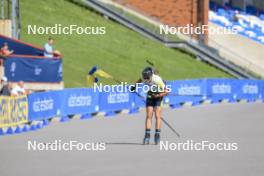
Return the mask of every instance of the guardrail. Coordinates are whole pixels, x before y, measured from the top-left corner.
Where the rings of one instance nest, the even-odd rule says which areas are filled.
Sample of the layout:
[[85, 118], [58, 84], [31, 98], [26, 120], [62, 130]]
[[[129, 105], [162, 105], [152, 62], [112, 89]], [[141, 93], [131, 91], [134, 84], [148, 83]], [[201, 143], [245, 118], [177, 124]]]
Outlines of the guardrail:
[[[130, 114], [137, 113], [139, 109], [145, 106], [144, 100], [136, 94], [127, 91], [127, 87], [119, 87], [115, 86], [110, 93], [108, 88], [102, 91], [96, 91], [92, 88], [84, 88], [68, 89], [57, 91], [52, 91], [29, 94], [26, 100], [25, 97], [18, 97], [15, 102], [12, 98], [0, 98], [0, 134], [11, 134], [25, 132], [38, 129], [43, 127], [49, 123], [49, 121], [55, 117], [59, 117], [62, 122], [67, 121], [73, 116], [77, 114], [81, 115], [81, 119], [85, 119], [90, 118], [96, 115], [100, 112], [107, 116], [113, 116], [127, 109]], [[242, 100], [249, 102], [259, 101], [264, 102], [264, 81], [260, 80], [248, 80], [226, 79], [199, 79], [197, 80], [187, 80], [167, 81], [166, 85], [171, 87], [172, 93], [164, 98], [164, 103], [168, 105], [172, 108], [176, 108], [180, 107], [186, 103], [196, 106], [210, 100], [211, 103], [218, 103], [224, 100], [233, 103]], [[122, 92], [118, 92], [118, 88], [124, 88]], [[142, 92], [138, 92], [144, 97], [146, 95]]]

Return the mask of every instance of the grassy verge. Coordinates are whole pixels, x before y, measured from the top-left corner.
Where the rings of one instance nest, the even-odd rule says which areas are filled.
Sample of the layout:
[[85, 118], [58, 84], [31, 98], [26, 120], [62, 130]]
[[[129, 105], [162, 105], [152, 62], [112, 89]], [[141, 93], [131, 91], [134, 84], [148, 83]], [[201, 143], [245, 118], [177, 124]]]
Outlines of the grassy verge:
[[[123, 81], [132, 82], [138, 78], [143, 67], [147, 66], [145, 59], [152, 60], [158, 67], [163, 78], [168, 80], [181, 79], [201, 78], [208, 77], [229, 77], [231, 76], [208, 65], [195, 60], [189, 55], [180, 52], [166, 47], [157, 42], [152, 41], [121, 25], [107, 19], [95, 13], [64, 0], [44, 0], [36, 2], [35, 0], [21, 0], [20, 5], [21, 5], [22, 35], [22, 40], [29, 42], [38, 46], [43, 46], [49, 36], [55, 37], [55, 48], [61, 51], [64, 56], [64, 79], [66, 87], [86, 87], [86, 75], [88, 71], [92, 66], [96, 65]], [[54, 26], [54, 24], [60, 24], [63, 26], [68, 26], [74, 24], [80, 26], [102, 26], [106, 27], [106, 35], [53, 35], [28, 34], [27, 29], [27, 25], [48, 26]], [[103, 80], [104, 83], [113, 83], [107, 80]]]

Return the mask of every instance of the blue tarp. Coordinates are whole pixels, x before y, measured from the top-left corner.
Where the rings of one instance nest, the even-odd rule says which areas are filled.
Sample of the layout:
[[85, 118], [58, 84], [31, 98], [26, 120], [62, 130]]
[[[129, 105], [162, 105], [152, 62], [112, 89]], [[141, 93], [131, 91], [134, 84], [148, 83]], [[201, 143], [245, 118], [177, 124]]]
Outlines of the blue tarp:
[[15, 82], [19, 81], [30, 82], [47, 82], [52, 83], [61, 82], [62, 80], [62, 59], [54, 59], [40, 58], [36, 59], [19, 57], [10, 57], [4, 61], [5, 72], [5, 76], [7, 77], [9, 81]]

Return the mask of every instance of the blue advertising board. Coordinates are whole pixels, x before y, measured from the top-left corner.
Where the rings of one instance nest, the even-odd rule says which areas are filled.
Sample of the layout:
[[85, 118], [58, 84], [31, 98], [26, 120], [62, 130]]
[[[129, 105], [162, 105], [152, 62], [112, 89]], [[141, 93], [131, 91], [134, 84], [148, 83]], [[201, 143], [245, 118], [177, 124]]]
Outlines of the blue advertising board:
[[214, 103], [218, 102], [222, 100], [226, 99], [230, 102], [234, 102], [236, 101], [237, 93], [237, 84], [239, 81], [240, 80], [228, 79], [209, 79], [207, 80], [206, 81], [207, 91], [207, 95], [212, 101]]
[[[64, 116], [76, 114], [87, 115], [98, 112], [105, 112], [108, 114], [126, 109], [132, 111], [140, 107], [145, 107], [145, 94], [142, 90], [138, 92], [140, 96], [134, 93], [130, 93], [127, 89], [128, 88], [121, 85], [122, 91], [118, 90], [121, 87], [115, 86], [107, 86], [107, 89], [96, 90], [93, 88], [83, 88], [67, 89], [59, 91], [54, 91], [38, 93], [35, 93], [28, 95], [29, 121], [36, 120], [42, 120], [58, 116]], [[170, 81], [166, 82], [167, 88], [170, 87], [172, 91], [169, 95], [164, 98], [164, 102], [168, 104], [172, 107], [176, 107], [187, 102], [192, 102], [192, 105], [197, 105], [205, 99], [209, 99], [215, 101], [226, 99], [233, 101], [244, 99], [248, 101], [254, 101], [258, 99], [263, 99], [264, 91], [264, 80], [247, 80], [225, 79], [202, 79], [200, 80], [190, 80]]]
[[48, 92], [43, 92], [30, 94], [28, 97], [29, 117], [29, 121], [36, 120], [41, 120], [50, 118], [61, 115], [61, 103], [62, 105], [61, 93], [64, 91], [52, 91]]
[[260, 88], [260, 97], [259, 97], [263, 102], [264, 100], [264, 80], [259, 80]]
[[177, 105], [188, 102], [192, 102], [194, 104], [192, 105], [199, 104], [206, 96], [206, 80], [180, 80], [178, 81], [170, 81], [166, 82], [167, 85], [171, 85], [171, 93], [166, 97], [165, 98], [165, 103], [167, 103], [171, 105]]
[[135, 104], [134, 100], [135, 98], [133, 94], [129, 92], [127, 87], [122, 85], [123, 89], [122, 91], [118, 91], [119, 88], [114, 86], [111, 86], [111, 88], [107, 87], [110, 85], [106, 85], [103, 89], [95, 91], [99, 92], [99, 107], [100, 111], [106, 112], [111, 111], [116, 111], [125, 109], [129, 109], [133, 108]]
[[4, 61], [5, 70], [5, 74], [9, 81], [16, 82], [20, 81], [29, 82], [43, 82], [52, 83], [61, 82], [62, 80], [62, 59], [58, 59], [38, 58], [30, 58], [14, 57], [10, 57]]
[[257, 80], [238, 80], [236, 84], [237, 88], [237, 93], [236, 98], [241, 100], [243, 99], [249, 101], [254, 101], [260, 98], [262, 98], [262, 90], [261, 90], [263, 87], [261, 83], [262, 83], [261, 81]]
[[61, 116], [62, 115], [80, 114], [93, 113], [98, 112], [99, 110], [99, 93], [95, 93], [93, 89], [91, 88], [78, 88], [76, 89], [67, 89], [62, 92]]

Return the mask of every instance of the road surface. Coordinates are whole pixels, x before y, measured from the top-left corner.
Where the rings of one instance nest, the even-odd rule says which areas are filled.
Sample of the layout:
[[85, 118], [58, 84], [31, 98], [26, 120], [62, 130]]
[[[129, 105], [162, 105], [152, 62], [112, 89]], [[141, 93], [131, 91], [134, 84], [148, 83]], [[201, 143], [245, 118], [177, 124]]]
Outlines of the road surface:
[[[208, 141], [211, 143], [235, 143], [237, 150], [221, 151], [207, 149], [202, 151], [191, 150], [173, 150], [176, 148], [171, 148], [167, 150], [158, 145], [141, 145], [144, 133], [144, 112], [131, 115], [121, 114], [111, 117], [96, 117], [92, 119], [84, 120], [74, 119], [65, 123], [54, 122], [45, 128], [37, 131], [8, 136], [0, 136], [0, 175], [7, 176], [20, 176], [37, 175], [42, 176], [53, 175], [74, 176], [72, 175], [85, 176], [125, 176], [145, 175], [158, 176], [164, 175], [197, 176], [221, 176], [225, 175], [240, 176], [262, 176], [264, 172], [264, 104], [260, 103], [251, 103], [249, 104], [229, 104], [203, 105], [195, 107], [187, 107], [180, 109], [164, 109], [163, 116], [181, 135], [180, 139], [168, 128], [164, 124], [162, 127], [162, 141], [174, 146], [179, 143], [186, 143], [188, 140], [197, 143], [204, 141]], [[49, 146], [53, 143], [60, 140], [62, 144], [72, 141], [76, 141], [83, 144], [87, 143], [95, 146], [99, 141], [103, 151], [96, 148], [91, 151], [80, 151], [76, 150], [68, 151], [56, 151], [46, 150], [38, 151], [28, 150], [28, 142], [35, 142], [41, 146]]]

